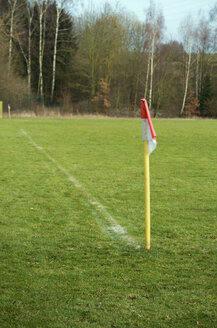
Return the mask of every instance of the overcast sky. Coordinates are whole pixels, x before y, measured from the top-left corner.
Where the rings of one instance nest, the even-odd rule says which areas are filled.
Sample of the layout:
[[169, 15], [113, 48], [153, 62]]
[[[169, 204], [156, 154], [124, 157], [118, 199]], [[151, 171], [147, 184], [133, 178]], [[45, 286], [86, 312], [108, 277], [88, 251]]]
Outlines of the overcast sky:
[[[168, 38], [178, 38], [178, 29], [181, 21], [190, 13], [191, 13], [194, 19], [197, 19], [200, 10], [207, 14], [212, 7], [217, 4], [217, 0], [163, 0], [159, 1], [154, 1], [162, 10], [165, 20], [166, 28], [166, 34]], [[144, 13], [146, 8], [149, 7], [149, 0], [109, 0], [108, 3], [114, 6], [118, 2], [120, 7], [124, 8], [130, 12], [135, 14], [140, 21], [144, 20], [145, 15]], [[81, 0], [85, 9], [91, 6], [91, 3], [97, 8], [101, 7], [107, 1], [101, 0]]]

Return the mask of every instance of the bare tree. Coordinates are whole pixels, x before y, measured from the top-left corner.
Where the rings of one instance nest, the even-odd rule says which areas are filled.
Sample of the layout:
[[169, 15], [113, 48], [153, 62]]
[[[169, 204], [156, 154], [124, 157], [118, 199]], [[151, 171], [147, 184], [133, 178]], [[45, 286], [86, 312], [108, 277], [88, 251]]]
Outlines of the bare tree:
[[[57, 49], [58, 39], [60, 31], [60, 25], [63, 20], [68, 19], [69, 19], [70, 16], [66, 17], [65, 12], [67, 6], [69, 2], [68, 0], [61, 0], [56, 3], [56, 19], [55, 34], [54, 43], [53, 56], [52, 75], [51, 94], [50, 99], [52, 104], [52, 102], [53, 102], [55, 86], [56, 78], [56, 72], [57, 54]], [[70, 3], [72, 7], [73, 2], [71, 1]]]
[[31, 92], [31, 61], [32, 63], [31, 56], [32, 58], [31, 50], [32, 32], [32, 23], [34, 12], [34, 3], [32, 0], [29, 4], [27, 1], [26, 6], [27, 6], [28, 22], [28, 57], [26, 58], [25, 59], [27, 67], [28, 81], [28, 85], [29, 95]]
[[[16, 31], [15, 36], [15, 38], [18, 43], [26, 65], [27, 74], [28, 90], [29, 95], [31, 92], [32, 68], [31, 69], [32, 64], [32, 41], [33, 27], [32, 25], [34, 13], [34, 2], [32, 1], [30, 2], [26, 1], [24, 9], [26, 13], [27, 19], [28, 34], [26, 37], [26, 33], [23, 37], [23, 31]], [[27, 43], [27, 48], [26, 45], [26, 39], [28, 40]]]
[[51, 103], [53, 102], [54, 90], [55, 86], [56, 70], [56, 66], [57, 48], [57, 44], [59, 32], [60, 18], [63, 9], [61, 8], [63, 7], [58, 7], [58, 4], [56, 7], [56, 20], [55, 37], [54, 45], [53, 56], [53, 60], [52, 77], [51, 95]]
[[206, 62], [209, 58], [208, 54], [205, 56], [205, 54], [210, 53], [211, 47], [211, 31], [209, 23], [204, 17], [201, 17], [195, 29], [194, 38], [194, 53], [196, 54], [196, 58], [195, 89], [195, 95], [197, 99], [199, 98], [200, 90], [202, 86], [202, 82], [205, 68], [205, 58], [206, 56]]
[[27, 90], [26, 86], [27, 88], [26, 82], [21, 78], [14, 74], [12, 68], [9, 76], [6, 68], [8, 64], [8, 36], [5, 32], [5, 30], [4, 21], [0, 19], [0, 96], [1, 100], [7, 104], [9, 100], [12, 106], [16, 104], [12, 102], [15, 97], [14, 96], [22, 98], [23, 93]]
[[38, 92], [42, 97], [43, 95], [43, 59], [45, 43], [46, 23], [46, 12], [49, 4], [49, 0], [36, 0], [37, 4], [39, 19], [39, 77], [38, 88]]
[[212, 51], [215, 51], [216, 53], [217, 45], [217, 2], [212, 9], [210, 11], [209, 16], [210, 22], [212, 25], [212, 30], [211, 28], [212, 36]]
[[80, 47], [80, 51], [85, 53], [88, 59], [89, 90], [91, 100], [95, 96], [100, 84], [101, 79], [104, 79], [109, 88], [113, 77], [115, 75], [114, 68], [115, 61], [119, 59], [120, 54], [124, 46], [126, 39], [126, 35], [125, 30], [122, 24], [122, 20], [121, 15], [114, 13], [110, 6], [107, 4], [102, 11], [96, 14], [95, 12], [91, 12], [84, 17], [81, 28]]
[[185, 62], [185, 73], [184, 92], [183, 99], [181, 108], [180, 113], [180, 115], [183, 115], [188, 90], [189, 82], [190, 70], [191, 68], [192, 54], [193, 40], [195, 31], [192, 25], [192, 19], [189, 15], [183, 22], [180, 29], [183, 35], [184, 52]]
[[11, 69], [12, 57], [13, 42], [14, 32], [14, 18], [15, 12], [17, 5], [17, 0], [11, 1], [13, 0], [8, 0], [10, 11], [10, 27], [9, 42], [9, 46], [8, 63], [8, 73], [10, 74]]
[[149, 36], [148, 41], [148, 56], [147, 69], [145, 87], [145, 97], [147, 96], [148, 90], [148, 81], [150, 78], [149, 85], [149, 94], [148, 98], [149, 106], [150, 110], [152, 107], [152, 103], [153, 83], [154, 65], [154, 61], [155, 49], [157, 41], [159, 41], [162, 35], [163, 30], [164, 26], [164, 18], [162, 13], [160, 9], [157, 8], [154, 2], [150, 2], [150, 5], [146, 13], [146, 19], [145, 26], [147, 35]]

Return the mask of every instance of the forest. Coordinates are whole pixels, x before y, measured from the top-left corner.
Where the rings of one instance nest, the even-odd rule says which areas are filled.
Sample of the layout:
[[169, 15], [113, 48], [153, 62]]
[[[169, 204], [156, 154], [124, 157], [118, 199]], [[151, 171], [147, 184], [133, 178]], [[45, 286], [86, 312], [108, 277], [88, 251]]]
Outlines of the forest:
[[217, 117], [217, 5], [211, 9], [207, 17], [201, 12], [196, 22], [189, 16], [180, 24], [179, 40], [169, 40], [165, 35], [166, 22], [162, 12], [155, 3], [151, 2], [149, 7], [144, 14], [144, 22], [139, 21], [136, 17], [107, 3], [99, 10], [90, 9], [78, 15], [72, 1], [62, 0], [58, 1], [46, 0], [0, 0], [0, 99], [4, 104], [5, 113], [9, 105], [12, 111], [35, 111], [39, 114], [44, 107], [48, 111], [58, 111], [63, 114], [81, 114], [86, 113], [119, 116], [137, 117], [139, 113], [140, 99], [146, 97], [153, 117]]

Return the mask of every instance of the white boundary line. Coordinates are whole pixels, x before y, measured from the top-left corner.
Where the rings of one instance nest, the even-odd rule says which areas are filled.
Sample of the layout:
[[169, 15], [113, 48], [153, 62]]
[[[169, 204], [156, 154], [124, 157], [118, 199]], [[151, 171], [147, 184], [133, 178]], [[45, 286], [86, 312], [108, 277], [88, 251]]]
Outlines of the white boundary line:
[[75, 178], [53, 158], [40, 146], [34, 142], [32, 138], [27, 133], [25, 130], [21, 129], [20, 131], [39, 152], [45, 155], [45, 157], [51, 161], [68, 179], [70, 182], [86, 196], [87, 200], [87, 202], [91, 205], [103, 216], [106, 221], [108, 225], [104, 224], [104, 221], [102, 224], [101, 222], [94, 213], [92, 213], [95, 217], [102, 230], [109, 232], [112, 232], [119, 236], [123, 241], [129, 245], [133, 246], [136, 249], [140, 249], [141, 247], [131, 236], [130, 237], [125, 229], [125, 228], [118, 224], [118, 222], [112, 217], [104, 206], [99, 202], [83, 187], [79, 181]]

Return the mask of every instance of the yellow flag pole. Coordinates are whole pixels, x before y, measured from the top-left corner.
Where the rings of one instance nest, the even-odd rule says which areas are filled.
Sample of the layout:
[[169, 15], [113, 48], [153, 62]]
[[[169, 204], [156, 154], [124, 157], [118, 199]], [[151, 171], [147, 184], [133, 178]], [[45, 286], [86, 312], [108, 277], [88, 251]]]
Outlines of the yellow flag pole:
[[145, 189], [145, 246], [148, 251], [150, 248], [150, 182], [149, 163], [149, 143], [148, 141], [144, 141], [144, 169]]

